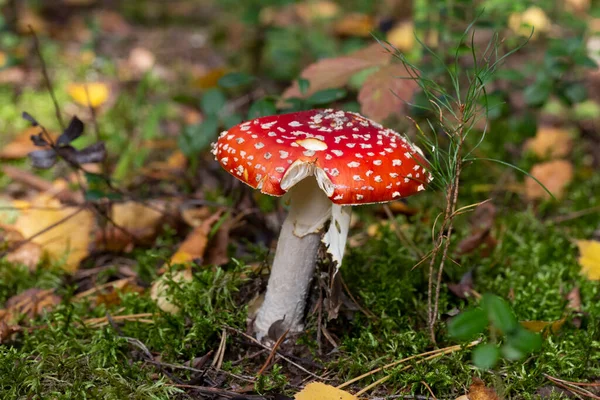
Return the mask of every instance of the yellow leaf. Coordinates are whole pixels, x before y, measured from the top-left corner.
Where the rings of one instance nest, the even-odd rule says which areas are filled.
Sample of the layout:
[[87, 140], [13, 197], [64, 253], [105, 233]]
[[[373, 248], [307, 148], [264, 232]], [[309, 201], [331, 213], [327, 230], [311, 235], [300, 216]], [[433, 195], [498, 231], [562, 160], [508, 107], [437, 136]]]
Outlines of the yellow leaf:
[[41, 246], [43, 251], [52, 260], [59, 261], [66, 257], [64, 269], [71, 272], [76, 270], [81, 260], [88, 255], [88, 248], [90, 241], [90, 234], [94, 221], [92, 213], [86, 209], [78, 211], [78, 207], [65, 207], [57, 200], [44, 193], [33, 200], [29, 209], [23, 209], [14, 226], [26, 238], [33, 237], [32, 242]]
[[293, 397], [297, 400], [357, 400], [359, 399], [355, 396], [342, 390], [326, 384], [318, 382], [314, 382], [307, 385], [301, 392], [298, 393]]
[[92, 83], [72, 84], [68, 85], [68, 92], [75, 102], [83, 106], [97, 108], [107, 101], [110, 92], [108, 87], [105, 83], [97, 82]]
[[171, 314], [179, 314], [180, 308], [172, 302], [172, 298], [167, 294], [168, 288], [171, 284], [178, 285], [183, 285], [193, 280], [193, 275], [191, 269], [187, 269], [175, 272], [171, 275], [163, 275], [154, 282], [151, 289], [151, 297], [161, 310]]
[[544, 332], [553, 333], [559, 331], [564, 324], [567, 318], [563, 318], [555, 321], [521, 321], [520, 324], [525, 328], [533, 332], [538, 333]]
[[8, 62], [8, 58], [5, 52], [0, 51], [0, 68], [4, 67], [7, 63]]
[[557, 158], [566, 157], [570, 153], [572, 146], [572, 138], [570, 132], [564, 129], [545, 126], [538, 127], [538, 129], [534, 138], [528, 140], [525, 144], [526, 149], [534, 153], [541, 158]]
[[582, 268], [581, 273], [591, 280], [600, 280], [600, 241], [584, 240], [580, 240], [576, 242], [580, 252], [580, 257], [578, 260]]
[[229, 68], [222, 66], [215, 68], [211, 69], [204, 74], [194, 79], [193, 84], [192, 82], [193, 87], [201, 89], [208, 89], [217, 86], [219, 79], [229, 72]]
[[414, 28], [414, 23], [411, 21], [404, 21], [394, 26], [387, 34], [387, 41], [399, 50], [403, 52], [407, 52], [411, 50], [414, 46], [415, 41]]
[[532, 6], [520, 14], [518, 13], [514, 13], [509, 16], [508, 26], [512, 31], [521, 36], [529, 37], [533, 33], [532, 38], [538, 37], [539, 33], [546, 32], [550, 29], [551, 22], [547, 15], [540, 7]]
[[365, 37], [369, 37], [375, 28], [375, 19], [371, 16], [359, 13], [351, 13], [336, 22], [334, 26], [334, 30], [336, 34], [346, 36]]
[[[563, 196], [566, 188], [572, 180], [574, 175], [573, 165], [569, 161], [563, 160], [555, 160], [534, 165], [529, 173], [540, 182], [558, 199]], [[538, 199], [547, 199], [551, 198], [540, 184], [530, 177], [527, 177], [525, 181], [526, 197], [533, 200]]]

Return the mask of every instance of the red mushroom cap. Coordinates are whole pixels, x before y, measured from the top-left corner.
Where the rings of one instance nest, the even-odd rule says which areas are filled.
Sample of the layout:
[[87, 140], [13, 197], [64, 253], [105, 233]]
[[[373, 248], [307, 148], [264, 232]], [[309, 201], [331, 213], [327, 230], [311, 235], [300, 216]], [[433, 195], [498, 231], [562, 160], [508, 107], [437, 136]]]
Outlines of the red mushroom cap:
[[213, 147], [213, 153], [223, 168], [248, 185], [270, 195], [281, 196], [300, 179], [309, 175], [315, 175], [319, 184], [334, 204], [347, 205], [385, 202], [408, 196], [423, 190], [431, 178], [422, 151], [400, 134], [356, 113], [328, 109], [324, 110], [313, 110], [263, 117], [242, 123], [222, 133]]

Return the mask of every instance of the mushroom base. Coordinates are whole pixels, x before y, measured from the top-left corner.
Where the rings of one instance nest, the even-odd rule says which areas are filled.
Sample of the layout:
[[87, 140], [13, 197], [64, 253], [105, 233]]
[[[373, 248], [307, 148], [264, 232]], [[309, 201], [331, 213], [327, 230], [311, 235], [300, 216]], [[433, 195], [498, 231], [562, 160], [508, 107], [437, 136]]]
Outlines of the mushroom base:
[[257, 315], [254, 325], [256, 336], [259, 340], [267, 336], [273, 323], [280, 321], [277, 332], [282, 332], [288, 329], [292, 332], [299, 332], [303, 330], [304, 311], [311, 280], [315, 270], [319, 248], [321, 244], [321, 230], [324, 224], [331, 216], [331, 202], [317, 184], [315, 178], [309, 177], [296, 184], [289, 190], [290, 200], [290, 210], [282, 227], [264, 301]]

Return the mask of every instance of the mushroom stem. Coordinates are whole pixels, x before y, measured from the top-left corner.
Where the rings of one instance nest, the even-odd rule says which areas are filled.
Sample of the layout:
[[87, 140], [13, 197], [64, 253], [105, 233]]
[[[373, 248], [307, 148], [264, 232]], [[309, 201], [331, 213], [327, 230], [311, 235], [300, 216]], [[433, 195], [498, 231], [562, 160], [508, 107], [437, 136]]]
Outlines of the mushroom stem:
[[331, 217], [331, 202], [317, 184], [313, 177], [308, 177], [295, 185], [289, 190], [290, 210], [283, 224], [277, 246], [273, 264], [264, 301], [257, 315], [254, 325], [256, 336], [259, 340], [268, 335], [271, 325], [276, 322], [282, 320], [278, 328], [292, 332], [300, 332], [303, 328], [304, 311], [311, 280], [315, 270], [321, 239], [321, 230], [324, 223]]

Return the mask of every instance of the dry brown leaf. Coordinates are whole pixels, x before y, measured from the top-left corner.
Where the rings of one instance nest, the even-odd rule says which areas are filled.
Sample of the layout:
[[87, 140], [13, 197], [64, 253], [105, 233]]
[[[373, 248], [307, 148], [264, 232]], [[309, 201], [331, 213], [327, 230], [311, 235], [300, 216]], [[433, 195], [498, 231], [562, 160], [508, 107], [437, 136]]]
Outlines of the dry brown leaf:
[[221, 66], [211, 69], [202, 75], [194, 79], [192, 85], [195, 88], [204, 89], [208, 89], [217, 86], [218, 80], [230, 71], [229, 67]]
[[193, 277], [192, 271], [189, 269], [184, 269], [186, 270], [178, 271], [171, 275], [163, 275], [153, 283], [151, 290], [151, 299], [156, 302], [157, 306], [163, 311], [172, 314], [179, 314], [180, 308], [172, 302], [172, 300], [167, 293], [168, 288], [171, 283], [180, 285], [192, 281]]
[[500, 400], [494, 389], [486, 387], [485, 383], [481, 379], [474, 377], [472, 383], [469, 388], [468, 399], [471, 400]]
[[[568, 161], [564, 160], [555, 160], [534, 165], [530, 173], [534, 177], [538, 180], [558, 199], [562, 198], [565, 190], [573, 178], [574, 172], [572, 164]], [[525, 190], [527, 198], [531, 200], [542, 199], [549, 199], [550, 196], [535, 180], [528, 176], [525, 181]]]
[[[0, 147], [0, 159], [17, 159], [27, 157], [28, 153], [41, 148], [35, 146], [31, 140], [31, 136], [40, 133], [41, 131], [40, 127], [30, 127], [14, 137], [12, 141]], [[58, 135], [54, 133], [50, 133], [50, 136], [54, 141]]]
[[337, 388], [320, 382], [312, 382], [305, 386], [303, 390], [295, 394], [294, 399], [299, 400], [359, 400], [356, 396]]
[[600, 280], [600, 241], [588, 240], [578, 240], [576, 242], [580, 252], [580, 256], [578, 260], [581, 267], [581, 273], [585, 275], [590, 280]]
[[120, 303], [121, 299], [121, 294], [128, 293], [143, 293], [144, 289], [135, 283], [135, 279], [127, 278], [112, 282], [110, 282], [114, 284], [108, 286], [104, 289], [100, 290], [95, 299], [94, 302], [95, 305], [105, 304], [108, 305], [116, 305]]
[[92, 82], [88, 83], [74, 83], [69, 85], [67, 89], [68, 92], [75, 102], [83, 106], [96, 108], [104, 104], [108, 99], [110, 94], [110, 90], [107, 84], [100, 82]]
[[541, 158], [560, 158], [568, 156], [570, 154], [572, 147], [572, 138], [570, 132], [564, 129], [545, 126], [538, 127], [538, 129], [534, 138], [528, 140], [525, 144], [525, 149], [534, 153]]
[[34, 271], [42, 258], [43, 254], [43, 249], [39, 244], [31, 242], [27, 242], [18, 246], [17, 248], [6, 255], [6, 260], [11, 263], [24, 264], [29, 270]]
[[191, 264], [194, 260], [203, 258], [208, 242], [208, 236], [211, 230], [213, 224], [217, 222], [222, 214], [222, 210], [219, 210], [210, 217], [205, 220], [189, 234], [173, 256], [170, 261], [170, 265], [177, 264]]
[[409, 206], [408, 204], [402, 201], [394, 201], [389, 203], [388, 202], [388, 206], [392, 212], [392, 213], [396, 214], [400, 214], [409, 216], [413, 216], [419, 212], [419, 209], [414, 207]]
[[361, 113], [366, 116], [375, 120], [381, 122], [391, 115], [396, 115], [401, 116], [406, 109], [406, 102], [410, 100], [415, 92], [418, 88], [418, 84], [411, 78], [405, 67], [402, 64], [386, 65], [369, 76], [366, 80], [358, 95], [358, 100], [361, 106]]
[[43, 251], [52, 260], [56, 261], [65, 260], [63, 268], [71, 273], [78, 268], [80, 261], [88, 255], [88, 247], [90, 243], [90, 233], [94, 224], [93, 214], [88, 210], [75, 207], [65, 207], [57, 200], [46, 194], [39, 194], [31, 203], [31, 208], [22, 210], [21, 214], [13, 226], [26, 238], [32, 237], [31, 242], [40, 245]]
[[8, 57], [5, 52], [0, 51], [0, 68], [2, 68], [6, 65], [8, 61]]
[[1, 320], [9, 324], [22, 323], [24, 318], [30, 320], [41, 314], [42, 312], [49, 311], [61, 302], [61, 297], [54, 294], [54, 289], [45, 290], [37, 288], [31, 288], [8, 299], [5, 304], [6, 308], [1, 316]]
[[[310, 65], [302, 72], [301, 77], [309, 81], [310, 85], [305, 94], [301, 94], [298, 83], [294, 82], [282, 95], [283, 100], [294, 97], [302, 98], [306, 98], [318, 91], [330, 88], [338, 88], [344, 86], [354, 74], [362, 70], [376, 66], [380, 66], [389, 63], [391, 56], [378, 42], [365, 48], [345, 56], [334, 58], [324, 59]], [[280, 105], [285, 105], [285, 101], [281, 100]]]
[[372, 16], [360, 13], [349, 13], [334, 23], [334, 32], [339, 35], [345, 36], [364, 37], [370, 37], [371, 33], [376, 27], [376, 21]]

